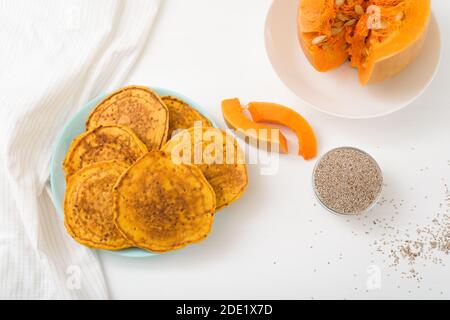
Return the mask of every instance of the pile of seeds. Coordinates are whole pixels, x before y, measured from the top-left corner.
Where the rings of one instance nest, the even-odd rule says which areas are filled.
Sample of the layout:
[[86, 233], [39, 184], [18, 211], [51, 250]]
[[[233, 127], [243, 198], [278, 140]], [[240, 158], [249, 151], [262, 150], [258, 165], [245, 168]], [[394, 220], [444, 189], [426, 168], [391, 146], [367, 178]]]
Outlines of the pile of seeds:
[[315, 191], [318, 198], [323, 205], [330, 210], [340, 214], [358, 214], [363, 212], [370, 208], [376, 201], [382, 189], [382, 176], [381, 171], [374, 159], [364, 152], [355, 148], [345, 147], [331, 150], [321, 158], [314, 169], [313, 180]]

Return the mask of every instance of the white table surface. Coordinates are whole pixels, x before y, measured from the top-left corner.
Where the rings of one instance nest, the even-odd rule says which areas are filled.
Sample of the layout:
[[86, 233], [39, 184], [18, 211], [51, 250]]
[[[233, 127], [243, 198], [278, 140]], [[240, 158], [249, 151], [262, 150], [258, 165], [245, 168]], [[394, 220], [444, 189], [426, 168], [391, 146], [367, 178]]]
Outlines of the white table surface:
[[[372, 154], [381, 164], [387, 186], [382, 193], [388, 204], [378, 207], [367, 217], [345, 218], [329, 214], [316, 203], [311, 186], [311, 173], [315, 161], [307, 162], [295, 155], [281, 156], [277, 175], [260, 176], [260, 166], [249, 166], [250, 183], [247, 191], [241, 199], [218, 214], [211, 235], [202, 243], [172, 253], [145, 259], [130, 259], [101, 252], [100, 257], [113, 298], [196, 299], [302, 298], [307, 299], [330, 298], [347, 299], [414, 298], [450, 298], [450, 256], [444, 256], [447, 267], [426, 261], [415, 266], [422, 278], [420, 285], [414, 280], [402, 278], [402, 272], [409, 272], [410, 266], [389, 267], [390, 259], [376, 252], [370, 244], [382, 237], [383, 230], [368, 227], [374, 219], [395, 220], [390, 222], [394, 228], [403, 230], [412, 224], [426, 224], [429, 217], [446, 210], [450, 203], [446, 201], [444, 183], [450, 183], [450, 62], [448, 58], [450, 23], [450, 4], [446, 1], [433, 1], [433, 9], [439, 22], [443, 40], [444, 54], [438, 75], [431, 86], [421, 98], [405, 109], [390, 116], [372, 120], [346, 120], [324, 115], [305, 106], [277, 78], [265, 54], [263, 33], [266, 14], [271, 0], [162, 0], [162, 7], [145, 52], [126, 83], [167, 87], [189, 96], [207, 108], [215, 121], [225, 129], [219, 104], [223, 98], [240, 97], [244, 103], [253, 100], [273, 101], [291, 106], [305, 116], [317, 131], [320, 155], [335, 146], [350, 145], [362, 148]], [[371, 266], [379, 269], [380, 288], [367, 287], [367, 281], [372, 277]], [[290, 144], [295, 150], [295, 140], [290, 134]], [[397, 214], [391, 204], [401, 204]]]

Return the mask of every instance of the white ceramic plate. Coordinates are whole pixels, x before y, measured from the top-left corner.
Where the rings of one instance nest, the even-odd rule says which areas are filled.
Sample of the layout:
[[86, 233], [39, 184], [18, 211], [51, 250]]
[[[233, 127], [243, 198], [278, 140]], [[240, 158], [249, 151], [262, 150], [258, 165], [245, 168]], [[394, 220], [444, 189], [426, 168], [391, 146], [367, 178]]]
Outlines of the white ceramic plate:
[[284, 84], [300, 98], [305, 103], [325, 113], [346, 118], [360, 119], [377, 117], [389, 114], [405, 107], [410, 104], [422, 94], [431, 82], [437, 71], [441, 55], [441, 45], [438, 25], [436, 19], [432, 16], [425, 44], [426, 50], [422, 50], [418, 58], [407, 68], [398, 75], [391, 79], [382, 83], [363, 87], [359, 83], [356, 70], [346, 64], [335, 70], [325, 73], [317, 72], [309, 63], [301, 50], [297, 37], [297, 14], [298, 0], [274, 0], [267, 16], [265, 28], [265, 44], [268, 57], [275, 71]]

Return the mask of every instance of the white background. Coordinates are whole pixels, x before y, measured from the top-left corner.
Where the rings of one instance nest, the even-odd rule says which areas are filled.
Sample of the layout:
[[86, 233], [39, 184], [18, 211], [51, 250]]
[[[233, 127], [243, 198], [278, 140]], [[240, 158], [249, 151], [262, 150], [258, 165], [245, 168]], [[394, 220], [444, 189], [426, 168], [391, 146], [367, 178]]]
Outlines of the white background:
[[[402, 272], [409, 272], [410, 266], [389, 267], [390, 259], [374, 251], [370, 244], [382, 237], [383, 230], [368, 227], [374, 219], [386, 219], [396, 229], [404, 230], [408, 225], [427, 224], [427, 218], [446, 210], [444, 182], [450, 183], [450, 104], [448, 44], [450, 4], [446, 1], [433, 1], [433, 9], [441, 28], [444, 50], [443, 59], [437, 78], [421, 98], [405, 109], [392, 115], [374, 120], [344, 120], [319, 113], [302, 104], [277, 78], [266, 56], [264, 46], [264, 22], [271, 0], [189, 0], [162, 0], [162, 6], [146, 50], [126, 83], [166, 87], [185, 94], [205, 107], [215, 121], [225, 128], [220, 109], [221, 99], [239, 96], [244, 103], [253, 100], [272, 101], [291, 106], [307, 118], [316, 130], [320, 155], [335, 146], [350, 145], [362, 148], [373, 155], [382, 167], [387, 185], [382, 194], [388, 203], [378, 207], [368, 216], [348, 219], [330, 214], [317, 205], [311, 186], [311, 174], [315, 161], [307, 162], [294, 154], [281, 157], [277, 174], [272, 176], [260, 176], [260, 166], [249, 166], [250, 182], [247, 192], [241, 199], [218, 214], [211, 234], [204, 242], [179, 251], [144, 259], [130, 259], [106, 253], [100, 255], [113, 298], [235, 298], [302, 298], [306, 299], [341, 298], [450, 298], [449, 256], [444, 257], [447, 267], [426, 261], [414, 266], [423, 278], [419, 286], [415, 280], [402, 279]], [[380, 289], [371, 290], [366, 284], [369, 274], [366, 269], [374, 264], [380, 269]], [[396, 216], [392, 204], [404, 203]], [[290, 134], [291, 150], [295, 151], [295, 140]]]

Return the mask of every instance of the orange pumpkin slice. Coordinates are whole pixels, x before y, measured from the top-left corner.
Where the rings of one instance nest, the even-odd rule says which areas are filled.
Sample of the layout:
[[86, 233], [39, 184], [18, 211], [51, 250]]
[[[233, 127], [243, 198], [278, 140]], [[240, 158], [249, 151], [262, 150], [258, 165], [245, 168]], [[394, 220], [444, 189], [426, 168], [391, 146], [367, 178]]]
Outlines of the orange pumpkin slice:
[[288, 153], [288, 147], [286, 138], [279, 130], [272, 127], [256, 123], [251, 120], [243, 113], [243, 109], [238, 98], [224, 100], [222, 103], [222, 111], [225, 122], [231, 128], [235, 130], [238, 135], [239, 135], [248, 143], [255, 142], [258, 147], [265, 146], [269, 151], [273, 151], [272, 146], [277, 146], [280, 153]]
[[315, 135], [311, 126], [300, 114], [289, 108], [275, 103], [259, 102], [252, 102], [248, 104], [248, 109], [252, 117], [253, 121], [258, 122], [256, 123], [263, 122], [285, 126], [294, 131], [297, 136], [299, 143], [299, 155], [303, 156], [306, 161], [315, 157], [317, 153], [317, 143]]

